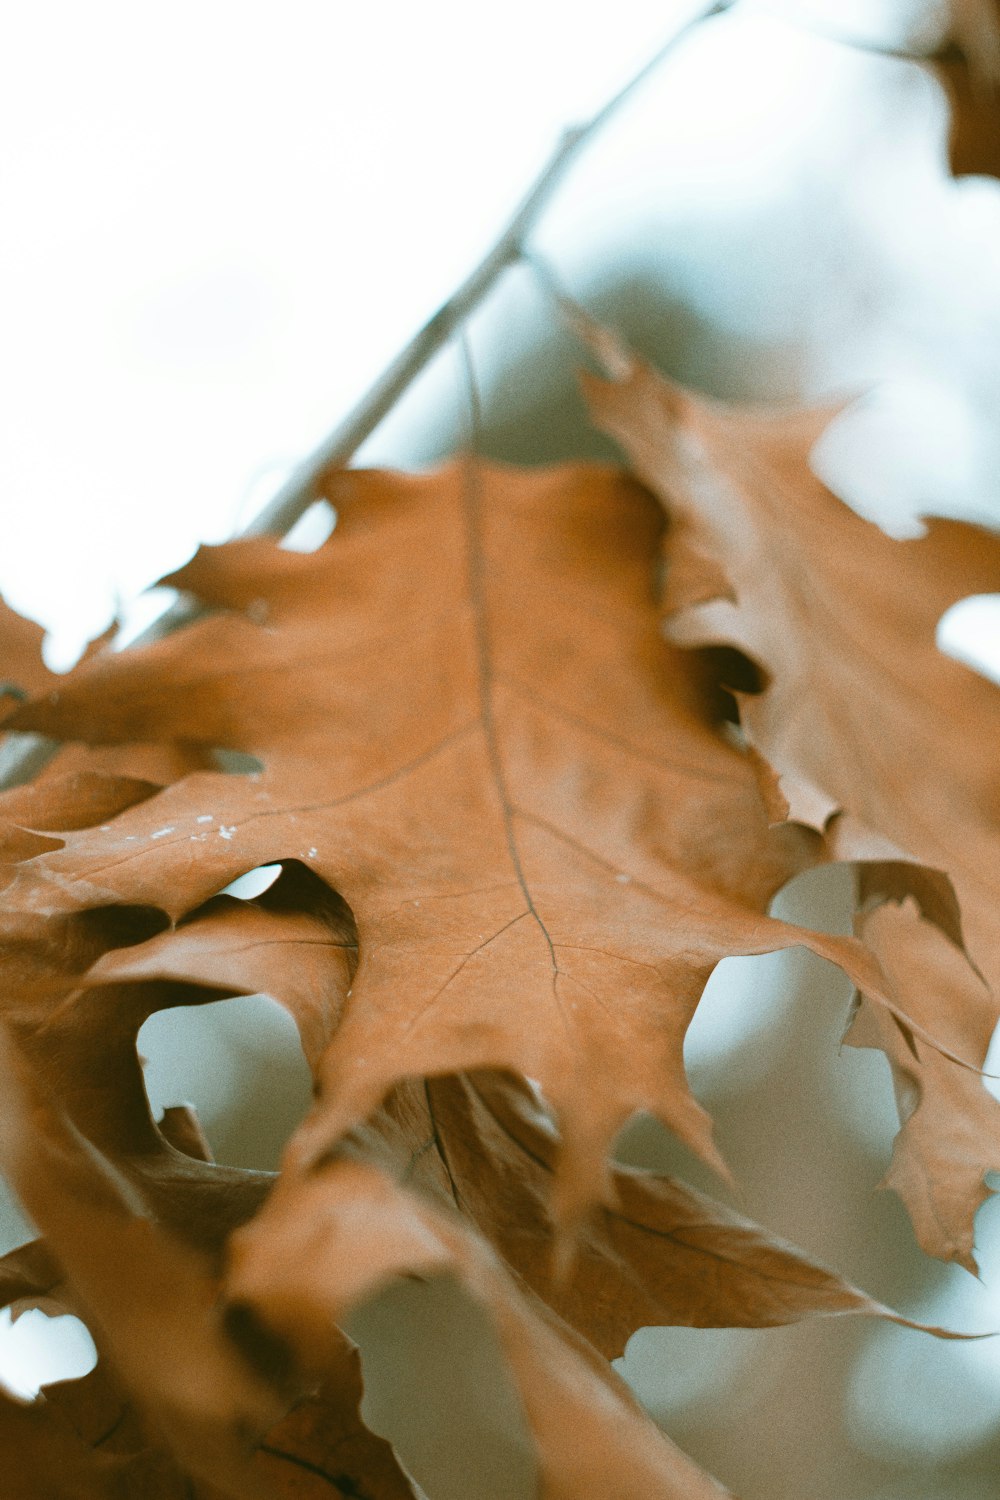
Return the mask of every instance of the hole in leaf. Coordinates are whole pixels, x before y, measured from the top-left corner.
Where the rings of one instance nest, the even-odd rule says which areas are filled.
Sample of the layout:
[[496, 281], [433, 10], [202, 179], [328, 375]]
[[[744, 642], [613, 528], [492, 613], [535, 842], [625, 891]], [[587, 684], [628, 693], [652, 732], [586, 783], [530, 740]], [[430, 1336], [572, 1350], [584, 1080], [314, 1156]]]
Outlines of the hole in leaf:
[[1000, 594], [981, 594], [968, 597], [953, 604], [940, 618], [936, 632], [936, 643], [942, 652], [995, 682], [1000, 683]]
[[119, 606], [119, 625], [111, 643], [111, 650], [117, 652], [132, 644], [177, 602], [180, 596], [178, 590], [164, 585], [154, 585], [136, 596], [124, 600]]
[[284, 1146], [312, 1103], [312, 1078], [302, 1052], [298, 1031], [289, 1013], [267, 995], [252, 995], [157, 1011], [145, 1021], [137, 1037], [138, 1052], [145, 1060], [144, 1081], [152, 1112], [157, 1119], [165, 1108], [184, 1100], [195, 1107], [217, 1161], [221, 1164], [276, 1171]]
[[88, 635], [72, 630], [49, 630], [42, 641], [42, 659], [44, 664], [50, 671], [61, 675], [69, 672], [79, 662], [89, 644]]
[[531, 1447], [515, 1390], [488, 1316], [450, 1276], [435, 1276], [427, 1281], [407, 1279], [394, 1282], [352, 1312], [345, 1329], [361, 1348], [365, 1386], [362, 1413], [367, 1425], [393, 1443], [410, 1473], [434, 1500], [516, 1500], [537, 1490]]
[[[754, 956], [725, 958], [716, 966], [705, 988], [684, 1041], [684, 1056], [689, 1075], [697, 1086], [726, 1093], [744, 1091], [764, 1078], [772, 1064], [774, 1048], [804, 988], [819, 983], [832, 994], [850, 994], [849, 983], [839, 970], [797, 947]], [[785, 886], [771, 903], [774, 917], [809, 928], [846, 935], [852, 928], [854, 905], [854, 877], [851, 868], [840, 864], [803, 872]]]
[[280, 549], [302, 553], [313, 553], [325, 544], [334, 531], [338, 519], [336, 509], [325, 499], [318, 499], [312, 503], [279, 543]]
[[4, 1178], [0, 1176], [0, 1255], [5, 1255], [37, 1238], [37, 1231], [25, 1215], [17, 1198]]
[[697, 653], [704, 670], [704, 683], [712, 716], [718, 721], [739, 722], [739, 710], [735, 694], [757, 695], [767, 687], [767, 675], [760, 666], [742, 652], [730, 646], [717, 645], [698, 648]]
[[761, 693], [767, 685], [767, 676], [761, 667], [738, 649], [729, 646], [719, 645], [702, 648], [700, 653], [718, 684], [723, 688], [753, 695]]
[[256, 868], [230, 882], [219, 894], [231, 896], [244, 901], [255, 899], [273, 886], [282, 874], [282, 866], [278, 864], [271, 864]]
[[97, 1351], [89, 1331], [81, 1320], [71, 1314], [50, 1316], [40, 1309], [32, 1308], [15, 1316], [9, 1307], [0, 1310], [0, 1384], [14, 1396], [23, 1400], [33, 1400], [43, 1385], [65, 1380], [80, 1379], [94, 1369], [97, 1363]]
[[254, 901], [268, 911], [301, 912], [322, 920], [348, 942], [357, 947], [357, 928], [351, 908], [341, 895], [305, 864], [293, 858], [277, 864], [257, 867], [234, 880], [180, 920], [178, 926], [197, 920], [212, 908], [212, 904], [224, 896], [234, 896], [245, 901]]
[[257, 757], [247, 752], [225, 748], [215, 748], [212, 753], [217, 769], [225, 774], [236, 775], [251, 775], [260, 774], [264, 769], [264, 763]]
[[357, 942], [357, 928], [352, 910], [342, 896], [302, 861], [295, 859], [282, 861], [280, 878], [269, 888], [261, 904], [269, 909], [306, 911], [351, 934], [353, 942]]
[[[611, 1362], [656, 1421], [666, 1422], [689, 1408], [710, 1402], [732, 1402], [757, 1355], [759, 1360], [768, 1330], [686, 1328], [682, 1327], [642, 1327], [630, 1338], [624, 1356]], [[778, 1354], [773, 1342], [767, 1349], [769, 1356]]]

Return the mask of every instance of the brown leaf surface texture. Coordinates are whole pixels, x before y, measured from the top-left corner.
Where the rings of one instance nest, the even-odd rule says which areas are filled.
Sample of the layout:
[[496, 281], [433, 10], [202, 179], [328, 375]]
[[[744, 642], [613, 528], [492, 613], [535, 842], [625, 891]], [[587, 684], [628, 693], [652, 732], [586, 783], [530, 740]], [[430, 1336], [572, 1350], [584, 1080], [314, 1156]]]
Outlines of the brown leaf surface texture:
[[27, 1212], [44, 1231], [49, 1250], [72, 1268], [73, 1294], [95, 1336], [101, 1339], [128, 1388], [140, 1393], [147, 1415], [186, 1467], [233, 1495], [267, 1496], [251, 1471], [249, 1433], [265, 1431], [283, 1414], [281, 1396], [261, 1382], [228, 1343], [215, 1319], [216, 1290], [197, 1253], [170, 1239], [148, 1219], [127, 1183], [47, 1100], [21, 1060], [13, 1043], [5, 1036], [0, 1054], [5, 1106], [0, 1132], [0, 1161]]
[[[893, 1316], [858, 1290], [751, 1221], [674, 1178], [618, 1167], [613, 1172], [613, 1207], [602, 1208], [580, 1229], [571, 1266], [561, 1270], [553, 1253], [555, 1234], [550, 1205], [551, 1182], [558, 1154], [558, 1136], [532, 1091], [508, 1076], [483, 1074], [416, 1081], [397, 1090], [370, 1128], [393, 1155], [396, 1175], [411, 1186], [427, 1187], [471, 1219], [517, 1275], [557, 1313], [610, 1359], [621, 1355], [634, 1330], [649, 1325], [776, 1327], [811, 1315], [859, 1313]], [[369, 1157], [380, 1158], [367, 1132], [362, 1135]]]
[[[975, 526], [932, 519], [919, 540], [892, 539], [833, 496], [810, 470], [809, 451], [833, 413], [739, 409], [687, 392], [636, 360], [615, 381], [586, 380], [597, 421], [623, 444], [638, 472], [659, 494], [671, 518], [665, 542], [667, 628], [677, 642], [734, 646], [763, 670], [763, 691], [740, 695], [740, 723], [774, 772], [790, 816], [823, 827], [831, 856], [866, 861], [871, 889], [887, 880], [896, 901], [911, 891], [938, 935], [910, 909], [869, 917], [859, 930], [877, 953], [902, 1015], [876, 1023], [894, 1068], [912, 1074], [922, 1102], [901, 1136], [893, 1171], [924, 1245], [971, 1265], [971, 1221], [983, 1194], [982, 1173], [997, 1164], [993, 1129], [971, 1150], [975, 1127], [993, 1118], [994, 1102], [974, 1073], [961, 1080], [941, 1051], [982, 1064], [996, 1023], [1000, 954], [996, 917], [1000, 840], [1000, 786], [993, 757], [982, 752], [1000, 734], [1000, 694], [995, 685], [937, 650], [934, 631], [942, 614], [956, 599], [996, 589], [1000, 580], [1000, 539]], [[919, 1030], [940, 1044], [933, 1058]], [[926, 955], [924, 970], [911, 961], [918, 949]]]
[[[363, 1386], [357, 1352], [339, 1330], [328, 1330], [329, 1361], [321, 1391], [297, 1399], [286, 1369], [227, 1324], [218, 1277], [208, 1256], [163, 1230], [112, 1163], [96, 1151], [28, 1078], [23, 1062], [7, 1040], [2, 1058], [6, 1113], [0, 1138], [0, 1161], [26, 1207], [46, 1234], [46, 1244], [35, 1243], [0, 1260], [0, 1304], [72, 1312], [86, 1319], [102, 1357], [97, 1369], [84, 1379], [46, 1388], [34, 1404], [5, 1401], [0, 1408], [0, 1430], [9, 1433], [24, 1497], [85, 1496], [187, 1500], [191, 1496], [289, 1500], [294, 1496], [365, 1493], [375, 1500], [419, 1500], [386, 1441], [369, 1432], [358, 1415]], [[185, 1138], [197, 1145], [189, 1117]], [[189, 1215], [202, 1206], [188, 1197]]]
[[[482, 1074], [475, 1077], [434, 1077], [402, 1084], [354, 1142], [368, 1160], [389, 1164], [396, 1179], [460, 1210], [498, 1250], [517, 1277], [607, 1356], [620, 1354], [633, 1330], [649, 1322], [684, 1322], [704, 1326], [777, 1324], [820, 1313], [864, 1312], [886, 1316], [885, 1310], [826, 1270], [710, 1199], [666, 1178], [619, 1170], [613, 1176], [618, 1209], [604, 1211], [581, 1231], [571, 1266], [562, 1277], [553, 1274], [555, 1234], [549, 1196], [559, 1140], [531, 1090], [510, 1077]], [[357, 960], [349, 926], [334, 943], [315, 916], [310, 942], [301, 910], [292, 918], [294, 939], [306, 942], [309, 984], [304, 984], [274, 918], [319, 883], [302, 871], [286, 886], [285, 876], [253, 904], [218, 898], [203, 908], [204, 915], [131, 948], [111, 952], [91, 970], [94, 982], [169, 984], [178, 998], [194, 999], [181, 986], [215, 983], [221, 951], [232, 983], [233, 942], [226, 929], [227, 915], [239, 918], [232, 932], [257, 937], [238, 950], [240, 984], [248, 990], [266, 987], [299, 1021], [306, 1050], [316, 1068], [323, 1055], [308, 1039], [325, 1028], [315, 1009], [317, 995], [333, 1017], [339, 1014]], [[358, 1288], [344, 1254], [328, 1236], [354, 1232], [364, 1267], [376, 1265], [360, 1205], [343, 1202], [330, 1185], [343, 1181], [320, 1167], [314, 1179], [289, 1167], [273, 1208], [242, 1238], [256, 1246], [252, 1285], [239, 1272], [228, 1290], [288, 1339], [289, 1298], [295, 1307], [293, 1345], [321, 1372], [331, 1330], [331, 1306], [348, 1306], [377, 1280]], [[393, 1218], [440, 1212], [400, 1194], [389, 1200], [380, 1185], [378, 1214], [383, 1234], [394, 1237]], [[518, 1294], [508, 1277], [494, 1277], [486, 1306], [499, 1326], [508, 1315], [503, 1305]], [[539, 1369], [515, 1366], [518, 1379], [531, 1377], [525, 1400], [543, 1404], [540, 1386], [554, 1377], [547, 1359]], [[578, 1355], [569, 1330], [553, 1322], [544, 1344], [569, 1340], [566, 1357]], [[544, 1446], [554, 1441], [545, 1426], [535, 1431], [546, 1462], [557, 1469], [563, 1460]], [[600, 1414], [608, 1399], [588, 1375], [581, 1401], [596, 1402]], [[428, 1269], [418, 1257], [392, 1266], [416, 1275]], [[468, 1281], [471, 1266], [464, 1253], [453, 1267]], [[464, 1232], [469, 1255], [483, 1257], [486, 1251]], [[288, 1266], [303, 1266], [289, 1284]], [[322, 1298], [313, 1284], [321, 1274]]]
[[[893, 1018], [863, 1002], [845, 1040], [854, 1045], [876, 1045], [886, 1052], [892, 1067], [902, 1125], [884, 1185], [897, 1191], [910, 1213], [920, 1245], [930, 1255], [957, 1261], [975, 1274], [973, 1223], [976, 1210], [990, 1194], [984, 1180], [988, 1172], [1000, 1169], [1000, 1104], [975, 1074], [954, 1067], [911, 1034]], [[963, 1029], [963, 1012], [974, 1022], [987, 1002], [984, 985], [963, 954], [939, 927], [926, 920], [910, 897], [903, 904], [886, 903], [859, 917], [858, 928], [877, 953], [914, 1015], [939, 1016], [942, 994], [949, 997], [948, 1018], [956, 1031]]]
[[[817, 1313], [885, 1312], [864, 1295], [739, 1215], [673, 1179], [616, 1168], [612, 1177], [612, 1203], [581, 1227], [571, 1271], [555, 1276], [552, 1185], [559, 1152], [559, 1136], [532, 1090], [511, 1076], [482, 1073], [406, 1081], [396, 1089], [362, 1135], [370, 1154], [404, 1164], [406, 1180], [428, 1188], [467, 1215], [525, 1281], [608, 1357], [619, 1355], [636, 1327], [659, 1323], [705, 1326], [772, 1326]], [[300, 884], [288, 890], [283, 879], [252, 904], [219, 897], [205, 907], [204, 916], [137, 946], [110, 952], [91, 969], [93, 980], [167, 984], [175, 1002], [192, 1003], [198, 986], [212, 986], [224, 962], [229, 990], [266, 991], [285, 1005], [299, 1026], [305, 1053], [315, 1071], [321, 1066], [325, 1037], [333, 1031], [353, 975], [356, 949], [346, 925], [336, 939], [302, 912], [284, 913], [285, 903], [304, 898]]]
[[952, 35], [976, 71], [986, 76], [1000, 77], [1000, 5], [997, 0], [948, 0]]
[[231, 1297], [246, 1304], [318, 1374], [328, 1368], [330, 1331], [349, 1309], [395, 1276], [455, 1274], [490, 1314], [515, 1381], [538, 1454], [540, 1500], [578, 1500], [582, 1495], [624, 1500], [640, 1495], [662, 1500], [717, 1500], [724, 1492], [656, 1428], [626, 1386], [589, 1344], [573, 1335], [536, 1297], [521, 1291], [497, 1257], [455, 1217], [422, 1200], [367, 1162], [344, 1158], [301, 1176], [286, 1174], [256, 1221], [232, 1238], [233, 1260], [227, 1282]]
[[46, 691], [53, 687], [59, 680], [44, 664], [41, 653], [45, 632], [41, 626], [19, 614], [0, 599], [0, 721], [7, 715], [18, 701], [31, 694]]
[[726, 586], [695, 598], [667, 584], [667, 627], [676, 641], [730, 645], [749, 655], [766, 673], [764, 691], [741, 698], [741, 720], [753, 742], [790, 788], [791, 814], [795, 817], [798, 784], [820, 788], [831, 807], [843, 808], [853, 821], [853, 853], [863, 855], [867, 830], [872, 858], [884, 858], [887, 849], [948, 875], [956, 888], [969, 950], [990, 979], [1000, 974], [995, 910], [1000, 849], [1000, 781], [993, 758], [981, 752], [1000, 733], [1000, 693], [995, 685], [938, 650], [934, 636], [939, 618], [954, 601], [1000, 586], [1000, 538], [974, 525], [932, 519], [919, 540], [896, 540], [860, 517], [823, 486], [809, 467], [809, 452], [832, 413], [787, 413], [728, 407], [685, 391], [637, 362], [627, 381], [588, 383], [593, 408], [601, 424], [622, 441], [639, 471], [662, 498], [672, 519], [666, 542], [668, 573], [692, 551], [711, 558]]
[[752, 759], [717, 731], [700, 662], [661, 641], [653, 575], [662, 521], [643, 490], [610, 468], [570, 466], [535, 473], [463, 463], [424, 477], [349, 471], [332, 477], [327, 490], [342, 519], [331, 540], [315, 554], [297, 555], [264, 540], [203, 549], [174, 582], [223, 612], [149, 649], [94, 659], [16, 717], [17, 725], [95, 741], [193, 742], [247, 751], [265, 764], [259, 777], [196, 773], [101, 826], [65, 835], [65, 846], [23, 864], [6, 892], [7, 907], [28, 916], [123, 902], [184, 917], [241, 872], [276, 861], [304, 866], [346, 902], [357, 924], [360, 959], [350, 996], [320, 1065], [321, 1099], [296, 1144], [297, 1160], [317, 1159], [405, 1076], [505, 1067], [537, 1080], [558, 1115], [563, 1143], [554, 1192], [567, 1221], [605, 1189], [605, 1150], [631, 1113], [646, 1107], [717, 1167], [709, 1123], [683, 1078], [682, 1038], [708, 976], [720, 958], [803, 943], [840, 963], [866, 993], [892, 1007], [879, 964], [862, 944], [793, 928], [764, 914], [776, 889], [817, 855], [817, 840], [802, 827], [771, 827]]
[[[297, 1494], [361, 1470], [376, 1500], [415, 1494], [388, 1447], [359, 1423], [360, 1375], [336, 1316], [394, 1275], [455, 1274], [491, 1313], [536, 1441], [544, 1495], [710, 1496], [717, 1488], [657, 1432], [604, 1362], [645, 1322], [761, 1326], [819, 1313], [888, 1312], [759, 1227], [675, 1181], [607, 1166], [608, 1143], [635, 1109], [649, 1108], [716, 1165], [709, 1124], [683, 1078], [682, 1039], [707, 977], [721, 957], [802, 943], [839, 963], [911, 1036], [938, 1040], [864, 942], [815, 934], [766, 916], [773, 892], [826, 851], [816, 832], [772, 821], [776, 793], [764, 764], [721, 730], [704, 663], [661, 640], [655, 582], [663, 520], [645, 491], [610, 468], [571, 466], [533, 474], [465, 463], [426, 477], [348, 472], [329, 480], [341, 524], [320, 552], [299, 556], [266, 541], [204, 549], [177, 579], [219, 612], [174, 638], [132, 654], [94, 656], [18, 716], [18, 724], [105, 746], [74, 750], [35, 783], [0, 796], [0, 920], [12, 1109], [4, 1133], [4, 1165], [47, 1240], [14, 1263], [12, 1300], [27, 1257], [55, 1256], [61, 1280], [44, 1292], [85, 1315], [133, 1437], [94, 1470], [109, 1487], [126, 1464], [170, 1495], [180, 1473], [213, 1494]], [[281, 1179], [214, 1165], [195, 1117], [180, 1107], [152, 1121], [134, 1043], [140, 1025], [157, 1008], [263, 991], [292, 1013], [317, 1084], [318, 1102], [291, 1145]], [[281, 878], [252, 902], [219, 893], [237, 874], [278, 862]], [[242, 777], [200, 769], [217, 746], [259, 756], [264, 772]], [[578, 1226], [573, 1258], [560, 1257], [569, 1223]], [[699, 562], [688, 575], [701, 590], [712, 577]], [[557, 1126], [524, 1078], [537, 1079]]]

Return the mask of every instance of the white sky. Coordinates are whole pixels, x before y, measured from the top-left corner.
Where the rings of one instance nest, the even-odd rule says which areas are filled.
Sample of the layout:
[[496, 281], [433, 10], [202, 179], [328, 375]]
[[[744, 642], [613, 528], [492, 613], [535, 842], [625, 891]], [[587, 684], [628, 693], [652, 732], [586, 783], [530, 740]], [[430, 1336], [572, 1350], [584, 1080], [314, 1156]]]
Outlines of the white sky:
[[104, 625], [115, 588], [130, 592], [185, 558], [197, 533], [220, 538], [232, 531], [253, 481], [304, 453], [352, 402], [477, 260], [567, 124], [598, 107], [693, 4], [618, 0], [613, 19], [562, 0], [510, 0], [490, 23], [480, 8], [447, 0], [355, 6], [306, 0], [282, 3], [45, 3], [9, 10], [0, 46], [0, 191], [5, 225], [0, 248], [0, 314], [4, 351], [0, 486], [4, 543], [0, 585], [16, 605], [72, 636]]

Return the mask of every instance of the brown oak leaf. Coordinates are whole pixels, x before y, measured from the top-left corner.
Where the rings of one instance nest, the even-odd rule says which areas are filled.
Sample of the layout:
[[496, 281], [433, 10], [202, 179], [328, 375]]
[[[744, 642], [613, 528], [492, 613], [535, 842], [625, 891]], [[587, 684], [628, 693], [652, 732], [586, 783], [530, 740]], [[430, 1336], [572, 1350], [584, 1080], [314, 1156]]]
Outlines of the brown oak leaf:
[[[614, 1206], [603, 1209], [579, 1229], [570, 1264], [557, 1273], [557, 1234], [549, 1201], [560, 1141], [546, 1113], [528, 1086], [508, 1075], [482, 1074], [410, 1080], [397, 1087], [367, 1127], [353, 1133], [354, 1144], [410, 1187], [428, 1191], [472, 1221], [508, 1265], [543, 1301], [609, 1358], [621, 1353], [636, 1328], [652, 1323], [727, 1326], [771, 1326], [818, 1314], [860, 1313], [895, 1316], [838, 1277], [745, 1219], [676, 1180], [617, 1168], [612, 1179]], [[313, 1068], [322, 1063], [324, 1035], [339, 1017], [357, 960], [350, 926], [335, 943], [319, 915], [292, 910], [296, 902], [308, 902], [319, 883], [299, 866], [251, 903], [216, 897], [192, 920], [130, 948], [111, 951], [91, 972], [113, 1004], [112, 978], [127, 986], [168, 986], [176, 1001], [191, 1004], [200, 986], [216, 986], [220, 975], [248, 991], [265, 990], [285, 1005], [298, 1023]]]
[[[761, 757], [773, 817], [787, 815], [824, 829], [831, 856], [864, 861], [866, 887], [883, 898], [913, 895], [939, 935], [919, 929], [929, 962], [921, 974], [908, 951], [914, 917], [882, 913], [859, 928], [878, 954], [902, 1009], [951, 1051], [982, 1064], [997, 1020], [1000, 944], [996, 913], [1000, 859], [1000, 784], [992, 756], [982, 753], [1000, 731], [1000, 693], [995, 686], [938, 650], [934, 632], [942, 613], [960, 597], [994, 590], [1000, 580], [1000, 539], [974, 526], [932, 519], [921, 539], [897, 541], [860, 517], [826, 489], [809, 467], [809, 452], [831, 413], [741, 409], [696, 396], [619, 352], [616, 380], [586, 379], [591, 404], [600, 424], [617, 437], [668, 510], [665, 607], [669, 634], [680, 642], [737, 648], [763, 671], [763, 691], [740, 695], [740, 722]], [[923, 1245], [971, 1266], [971, 1220], [984, 1195], [983, 1174], [1000, 1163], [991, 1131], [969, 1152], [970, 1141], [996, 1108], [981, 1079], [940, 1063], [907, 1023], [878, 1019], [877, 1028], [898, 1075], [902, 1066], [923, 1099], [901, 1136], [891, 1180], [902, 1191]], [[933, 1228], [930, 1209], [943, 1215]]]
[[[977, 1208], [989, 1195], [985, 1175], [1000, 1168], [1000, 1104], [974, 1073], [954, 1067], [911, 1034], [904, 1025], [863, 1001], [845, 1039], [853, 1045], [881, 1047], [891, 1062], [902, 1125], [884, 1185], [896, 1191], [908, 1209], [921, 1247], [930, 1255], [957, 1261], [975, 1274], [973, 1222]], [[984, 1008], [984, 985], [961, 951], [938, 926], [925, 919], [911, 897], [902, 904], [886, 902], [859, 916], [858, 929], [877, 953], [912, 1015], [940, 1024], [944, 1032], [967, 1033], [966, 1015], [978, 1016]], [[948, 1014], [942, 1015], [941, 995], [949, 996]]]
[[65, 844], [21, 864], [3, 897], [11, 921], [121, 903], [182, 918], [243, 872], [271, 862], [302, 864], [347, 902], [357, 924], [360, 958], [351, 990], [318, 1069], [320, 1097], [293, 1150], [298, 1163], [319, 1159], [404, 1077], [503, 1067], [538, 1080], [559, 1119], [562, 1144], [553, 1194], [567, 1223], [607, 1189], [606, 1145], [634, 1111], [647, 1108], [717, 1167], [708, 1118], [687, 1089], [681, 1041], [708, 976], [720, 958], [803, 944], [840, 964], [872, 999], [895, 1007], [877, 962], [860, 942], [808, 932], [765, 915], [774, 891], [818, 854], [818, 838], [796, 826], [771, 827], [754, 760], [719, 731], [702, 663], [662, 642], [654, 583], [662, 520], [645, 491], [610, 467], [571, 465], [533, 473], [464, 462], [427, 477], [351, 471], [330, 474], [325, 488], [341, 519], [331, 539], [314, 554], [293, 554], [264, 539], [205, 549], [172, 581], [221, 612], [153, 647], [88, 660], [51, 694], [18, 711], [15, 726], [96, 742], [192, 743], [247, 752], [264, 762], [260, 775], [193, 774], [98, 827], [62, 834]]
[[42, 656], [42, 645], [45, 634], [43, 627], [22, 616], [0, 599], [0, 718], [5, 717], [18, 702], [29, 694], [50, 690], [58, 683], [58, 677], [45, 666]]
[[550, 1209], [551, 1181], [558, 1155], [558, 1135], [531, 1090], [508, 1075], [480, 1074], [415, 1081], [397, 1090], [360, 1139], [370, 1158], [384, 1161], [378, 1146], [389, 1147], [388, 1165], [408, 1186], [427, 1188], [471, 1219], [522, 1281], [609, 1359], [622, 1355], [631, 1333], [644, 1326], [750, 1327], [777, 1326], [815, 1315], [858, 1314], [896, 1316], [784, 1241], [683, 1182], [653, 1172], [614, 1168], [612, 1205], [598, 1210], [577, 1234], [571, 1264], [561, 1268], [554, 1253], [555, 1231]]
[[215, 1287], [199, 1256], [158, 1230], [142, 1211], [141, 1203], [115, 1169], [77, 1132], [34, 1081], [6, 1033], [0, 1051], [5, 1107], [0, 1130], [0, 1163], [52, 1254], [72, 1270], [73, 1296], [100, 1347], [106, 1351], [123, 1383], [133, 1391], [156, 1430], [187, 1468], [233, 1495], [266, 1496], [250, 1470], [251, 1434], [271, 1427], [289, 1403], [254, 1374], [235, 1347], [229, 1348], [217, 1319]]
[[[598, 422], [621, 441], [639, 473], [661, 497], [672, 520], [666, 538], [666, 625], [677, 642], [731, 646], [749, 656], [765, 674], [763, 692], [740, 696], [740, 720], [755, 747], [778, 774], [793, 818], [804, 815], [802, 803], [845, 811], [834, 830], [834, 848], [846, 857], [910, 860], [946, 874], [955, 886], [968, 950], [990, 980], [1000, 979], [1000, 943], [995, 916], [1000, 860], [1000, 781], [993, 758], [981, 750], [1000, 734], [1000, 692], [995, 685], [938, 650], [934, 632], [942, 614], [956, 600], [1000, 586], [1000, 538], [974, 525], [931, 519], [920, 539], [895, 540], [851, 510], [822, 484], [809, 466], [809, 451], [830, 420], [831, 411], [791, 412], [731, 406], [689, 393], [636, 360], [626, 378], [610, 382], [586, 378], [591, 404]], [[690, 584], [692, 556], [701, 568], [698, 585]], [[982, 1023], [977, 1043], [990, 1034]]]
[[[886, 1312], [845, 1282], [741, 1216], [677, 1181], [651, 1173], [614, 1169], [611, 1203], [579, 1230], [572, 1267], [554, 1276], [556, 1231], [551, 1212], [551, 1187], [559, 1152], [558, 1134], [531, 1088], [509, 1075], [481, 1073], [408, 1080], [397, 1088], [363, 1131], [355, 1134], [380, 1161], [387, 1152], [407, 1181], [428, 1188], [470, 1218], [515, 1271], [548, 1303], [609, 1357], [619, 1355], [635, 1328], [657, 1323], [709, 1326], [768, 1326], [820, 1313]], [[113, 1008], [116, 980], [127, 995], [146, 984], [176, 1003], [195, 1003], [208, 994], [266, 992], [285, 1006], [297, 1023], [307, 1059], [317, 1072], [352, 982], [357, 960], [356, 934], [340, 909], [330, 906], [325, 887], [301, 867], [294, 867], [253, 902], [216, 897], [193, 919], [136, 945], [109, 951], [90, 972]], [[155, 1195], [162, 1214], [167, 1184], [160, 1182]]]
[[283, 1175], [269, 1203], [254, 1222], [232, 1238], [232, 1260], [226, 1284], [229, 1297], [295, 1351], [302, 1365], [320, 1375], [328, 1369], [330, 1336], [339, 1318], [395, 1277], [453, 1274], [487, 1308], [518, 1390], [538, 1457], [540, 1500], [576, 1500], [588, 1494], [610, 1500], [717, 1500], [725, 1492], [659, 1431], [608, 1363], [526, 1290], [521, 1289], [481, 1239], [450, 1214], [405, 1189], [372, 1164], [346, 1156], [304, 1175]]
[[4, 1033], [0, 1057], [6, 1110], [0, 1129], [0, 1162], [28, 1212], [47, 1238], [0, 1261], [0, 1285], [6, 1305], [61, 1307], [85, 1318], [101, 1354], [100, 1374], [46, 1391], [36, 1405], [5, 1404], [0, 1421], [17, 1445], [15, 1462], [31, 1464], [33, 1451], [52, 1434], [70, 1476], [80, 1475], [80, 1495], [112, 1497], [148, 1494], [170, 1500], [193, 1492], [207, 1500], [285, 1500], [293, 1495], [329, 1493], [339, 1475], [354, 1486], [363, 1481], [374, 1500], [414, 1500], [415, 1492], [385, 1441], [368, 1432], [360, 1420], [361, 1378], [356, 1352], [339, 1330], [328, 1332], [331, 1355], [325, 1391], [305, 1398], [287, 1362], [225, 1323], [217, 1279], [208, 1257], [159, 1227], [125, 1177], [76, 1130], [35, 1081], [14, 1045]]

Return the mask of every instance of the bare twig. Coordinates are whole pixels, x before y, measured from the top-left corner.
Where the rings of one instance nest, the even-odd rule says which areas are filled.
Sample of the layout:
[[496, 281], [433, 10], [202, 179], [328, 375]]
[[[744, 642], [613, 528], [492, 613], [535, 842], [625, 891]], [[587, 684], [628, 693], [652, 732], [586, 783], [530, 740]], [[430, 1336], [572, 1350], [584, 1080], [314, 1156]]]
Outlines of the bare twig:
[[[585, 123], [566, 130], [549, 160], [483, 260], [397, 356], [353, 410], [299, 466], [274, 497], [248, 525], [242, 535], [285, 535], [315, 500], [320, 479], [329, 469], [346, 465], [439, 350], [468, 319], [508, 267], [519, 261], [533, 227], [583, 148], [688, 33], [700, 23], [730, 9], [735, 0], [713, 0], [675, 31], [650, 59]], [[0, 789], [30, 780], [51, 758], [61, 743], [34, 733], [8, 733], [0, 747]], [[196, 600], [181, 596], [153, 621], [132, 644], [145, 644], [161, 638], [198, 618], [202, 612]]]
[[442, 346], [462, 326], [507, 268], [518, 261], [532, 228], [584, 146], [659, 65], [688, 32], [702, 22], [731, 8], [733, 0], [715, 0], [677, 30], [626, 84], [585, 124], [566, 129], [552, 156], [481, 263], [413, 338], [349, 415], [301, 465], [273, 499], [247, 527], [246, 535], [285, 534], [314, 499], [317, 481], [328, 469], [346, 464]]

